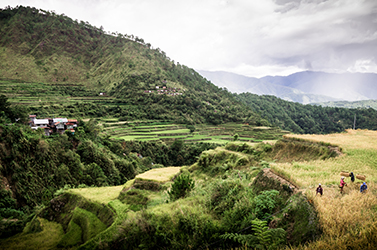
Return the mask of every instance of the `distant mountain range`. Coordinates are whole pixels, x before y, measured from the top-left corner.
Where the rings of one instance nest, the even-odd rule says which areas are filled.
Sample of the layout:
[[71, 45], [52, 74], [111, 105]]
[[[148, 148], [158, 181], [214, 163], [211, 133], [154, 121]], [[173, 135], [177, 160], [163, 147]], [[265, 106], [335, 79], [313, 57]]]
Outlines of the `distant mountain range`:
[[371, 73], [343, 73], [341, 74], [307, 71], [295, 73], [288, 76], [268, 76], [260, 78], [249, 77], [222, 71], [207, 71], [197, 70], [200, 74], [219, 87], [226, 87], [230, 92], [237, 93], [243, 93], [247, 92], [259, 95], [273, 95], [285, 100], [306, 104], [313, 103], [319, 103], [343, 101], [347, 101], [351, 102], [365, 100], [377, 99], [377, 74]]

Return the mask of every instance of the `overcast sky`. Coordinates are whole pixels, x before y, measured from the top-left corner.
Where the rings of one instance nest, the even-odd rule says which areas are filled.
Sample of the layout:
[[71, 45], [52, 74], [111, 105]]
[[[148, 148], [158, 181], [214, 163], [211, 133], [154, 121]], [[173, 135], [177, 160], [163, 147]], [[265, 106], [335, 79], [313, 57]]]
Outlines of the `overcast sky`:
[[377, 72], [377, 0], [177, 0], [31, 0], [0, 0], [0, 7], [23, 5], [56, 12], [78, 20], [87, 21], [92, 25], [98, 27], [103, 26], [105, 31], [116, 32], [137, 36], [153, 46], [162, 50], [173, 60], [196, 70], [223, 70], [248, 76], [259, 77], [267, 75], [287, 75], [299, 71], [310, 70], [332, 72]]

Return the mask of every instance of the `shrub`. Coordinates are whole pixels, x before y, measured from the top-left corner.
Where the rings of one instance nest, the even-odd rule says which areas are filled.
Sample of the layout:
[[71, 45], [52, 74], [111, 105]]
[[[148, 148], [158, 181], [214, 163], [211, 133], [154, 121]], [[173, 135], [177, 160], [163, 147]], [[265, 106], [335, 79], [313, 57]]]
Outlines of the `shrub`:
[[210, 191], [210, 197], [207, 205], [209, 209], [214, 211], [218, 215], [222, 215], [225, 211], [233, 208], [235, 204], [240, 198], [240, 196], [244, 194], [245, 189], [238, 180], [222, 180], [214, 183]]
[[253, 234], [246, 234], [246, 235], [235, 233], [226, 233], [220, 237], [224, 239], [231, 240], [238, 243], [251, 248], [256, 249], [281, 249], [285, 244], [286, 233], [282, 228], [271, 229], [267, 226], [267, 222], [256, 219], [251, 221], [252, 225]]
[[173, 201], [179, 199], [179, 198], [183, 198], [193, 189], [195, 184], [193, 180], [191, 179], [189, 175], [179, 175], [175, 180], [171, 187], [171, 190], [169, 191], [168, 192], [170, 199], [171, 200]]
[[254, 198], [255, 208], [255, 213], [257, 216], [257, 218], [262, 219], [270, 215], [273, 211], [278, 203], [277, 196], [279, 195], [279, 191], [275, 190], [270, 190], [266, 191], [262, 191], [259, 195]]

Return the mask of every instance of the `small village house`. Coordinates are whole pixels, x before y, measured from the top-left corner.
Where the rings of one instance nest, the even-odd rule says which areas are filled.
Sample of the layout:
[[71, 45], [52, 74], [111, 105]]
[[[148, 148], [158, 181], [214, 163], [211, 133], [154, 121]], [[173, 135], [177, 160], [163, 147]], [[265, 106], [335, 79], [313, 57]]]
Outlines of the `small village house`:
[[29, 115], [30, 120], [29, 124], [32, 129], [36, 130], [39, 128], [44, 129], [45, 133], [46, 136], [50, 136], [51, 134], [56, 133], [62, 134], [67, 130], [71, 131], [73, 133], [75, 132], [75, 128], [77, 128], [78, 124], [77, 120], [76, 119], [72, 119], [68, 120], [67, 118], [52, 118], [38, 119], [37, 120], [36, 115]]

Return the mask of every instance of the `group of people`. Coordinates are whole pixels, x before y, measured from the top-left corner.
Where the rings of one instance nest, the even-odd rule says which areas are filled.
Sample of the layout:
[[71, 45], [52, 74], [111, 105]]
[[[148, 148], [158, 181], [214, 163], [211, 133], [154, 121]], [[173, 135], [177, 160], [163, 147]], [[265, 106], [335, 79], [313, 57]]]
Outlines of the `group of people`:
[[[344, 180], [345, 178], [346, 177], [342, 176], [340, 182], [339, 189], [340, 187], [340, 192], [342, 195], [344, 186], [347, 186], [347, 184]], [[362, 182], [364, 183], [360, 186], [360, 191], [361, 193], [365, 193], [367, 190], [367, 186], [366, 182]], [[318, 194], [322, 196], [323, 194], [323, 189], [320, 183], [319, 185], [316, 189], [316, 195], [318, 195]], [[352, 171], [349, 176], [351, 178], [351, 182], [353, 182], [355, 181], [355, 177]]]

